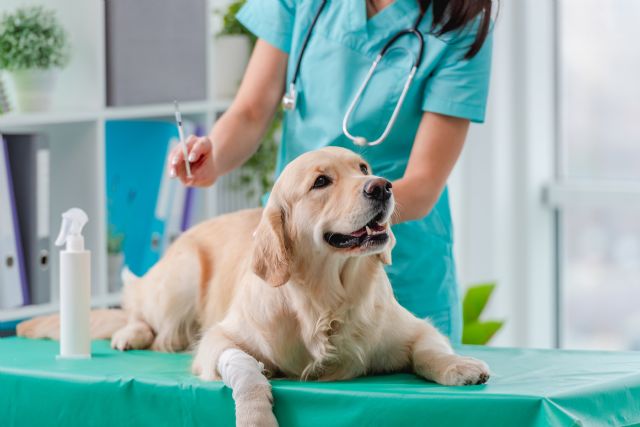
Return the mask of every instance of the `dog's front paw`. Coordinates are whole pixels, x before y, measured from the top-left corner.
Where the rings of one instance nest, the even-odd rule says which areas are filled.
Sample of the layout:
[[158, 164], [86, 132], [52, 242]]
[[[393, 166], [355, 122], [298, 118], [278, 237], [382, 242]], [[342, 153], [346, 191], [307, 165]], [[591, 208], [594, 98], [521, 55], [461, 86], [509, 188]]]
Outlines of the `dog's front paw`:
[[452, 355], [449, 362], [443, 369], [436, 379], [439, 384], [451, 386], [470, 385], [474, 385], [486, 383], [490, 376], [489, 369], [486, 363], [480, 360], [468, 357]]
[[136, 325], [129, 324], [114, 333], [111, 340], [111, 347], [116, 350], [123, 351], [149, 348], [154, 339], [153, 332], [147, 327], [143, 325]]
[[191, 368], [193, 374], [197, 376], [204, 381], [213, 381], [221, 379], [217, 373], [216, 364], [217, 360], [213, 357], [200, 350], [199, 350], [193, 360]]
[[126, 351], [132, 349], [132, 347], [129, 341], [128, 333], [123, 329], [121, 329], [114, 333], [111, 339], [111, 348], [121, 351]]

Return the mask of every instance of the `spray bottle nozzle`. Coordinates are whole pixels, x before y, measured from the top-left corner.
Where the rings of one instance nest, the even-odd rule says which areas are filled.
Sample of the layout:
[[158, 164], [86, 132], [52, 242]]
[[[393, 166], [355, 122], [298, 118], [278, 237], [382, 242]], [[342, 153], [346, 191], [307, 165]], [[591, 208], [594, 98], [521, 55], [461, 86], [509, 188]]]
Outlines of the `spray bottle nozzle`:
[[84, 240], [82, 234], [82, 230], [88, 221], [88, 216], [84, 211], [78, 208], [72, 208], [62, 214], [62, 223], [60, 231], [55, 243], [58, 247], [67, 244], [68, 249], [73, 250], [84, 250]]

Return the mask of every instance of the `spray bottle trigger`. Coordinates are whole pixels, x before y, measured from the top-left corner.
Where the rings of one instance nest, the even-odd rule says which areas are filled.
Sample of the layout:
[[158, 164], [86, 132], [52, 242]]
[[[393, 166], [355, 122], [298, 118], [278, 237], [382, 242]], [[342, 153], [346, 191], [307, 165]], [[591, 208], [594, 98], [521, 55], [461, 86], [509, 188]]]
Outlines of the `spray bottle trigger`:
[[88, 216], [84, 211], [78, 208], [72, 208], [62, 214], [62, 223], [60, 231], [55, 243], [58, 247], [68, 243], [69, 237], [79, 238], [82, 242], [82, 230], [88, 221]]
[[67, 237], [68, 236], [71, 225], [71, 221], [67, 218], [62, 217], [64, 218], [63, 219], [60, 231], [55, 243], [56, 246], [62, 246], [66, 243]]

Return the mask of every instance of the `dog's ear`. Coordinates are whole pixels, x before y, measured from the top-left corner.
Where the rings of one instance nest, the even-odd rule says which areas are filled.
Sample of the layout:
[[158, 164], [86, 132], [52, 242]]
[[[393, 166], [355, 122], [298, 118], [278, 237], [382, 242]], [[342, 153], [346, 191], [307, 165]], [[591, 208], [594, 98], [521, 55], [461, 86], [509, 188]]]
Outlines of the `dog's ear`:
[[290, 276], [289, 256], [290, 255], [285, 234], [284, 219], [284, 211], [269, 202], [264, 211], [260, 222], [254, 234], [254, 242], [252, 266], [254, 273], [269, 284], [275, 287], [283, 285], [289, 280]]
[[381, 262], [386, 265], [392, 265], [392, 251], [396, 243], [396, 240], [390, 226], [388, 228], [389, 241], [385, 247], [384, 251], [378, 254], [378, 256]]

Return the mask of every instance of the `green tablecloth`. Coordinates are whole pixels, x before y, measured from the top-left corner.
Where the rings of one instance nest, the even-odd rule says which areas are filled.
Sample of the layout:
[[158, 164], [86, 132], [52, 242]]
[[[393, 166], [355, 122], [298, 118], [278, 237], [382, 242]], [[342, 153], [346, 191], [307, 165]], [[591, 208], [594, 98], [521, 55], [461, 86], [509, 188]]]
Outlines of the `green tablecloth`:
[[[336, 383], [306, 383], [284, 380], [273, 380], [276, 416], [282, 426], [476, 426], [511, 426], [640, 425], [640, 353], [590, 352], [463, 347], [461, 353], [481, 358], [489, 363], [493, 374], [488, 384], [480, 386], [446, 387], [426, 382], [410, 374], [377, 376]], [[162, 354], [143, 351], [114, 352], [105, 341], [93, 342], [93, 360], [56, 360], [58, 342], [10, 338], [0, 340], [0, 426], [111, 426], [225, 426], [233, 424], [234, 414], [231, 392], [219, 382], [203, 383], [189, 373], [190, 354]]]

